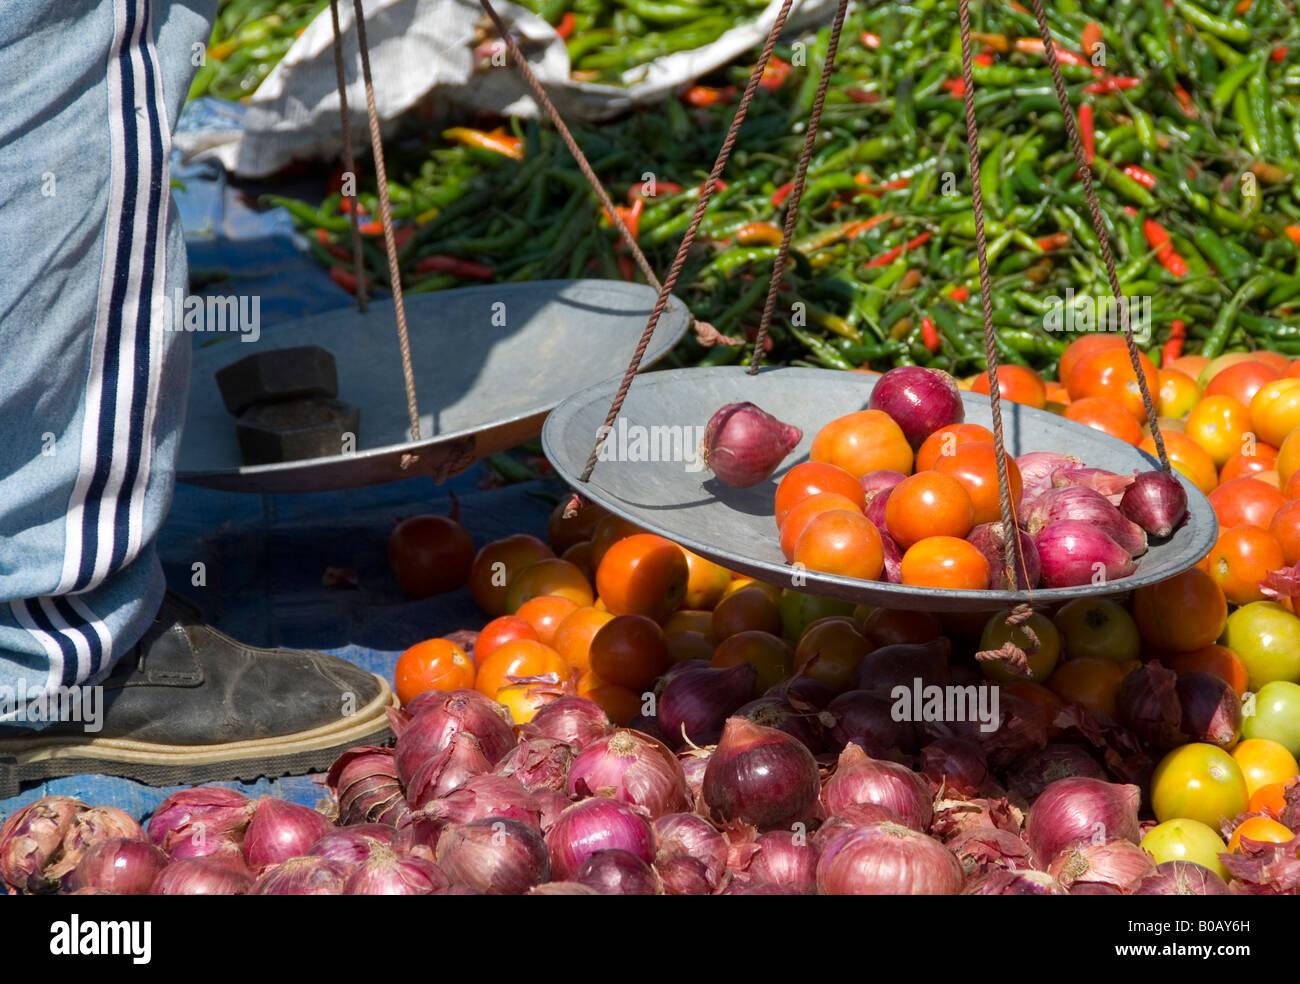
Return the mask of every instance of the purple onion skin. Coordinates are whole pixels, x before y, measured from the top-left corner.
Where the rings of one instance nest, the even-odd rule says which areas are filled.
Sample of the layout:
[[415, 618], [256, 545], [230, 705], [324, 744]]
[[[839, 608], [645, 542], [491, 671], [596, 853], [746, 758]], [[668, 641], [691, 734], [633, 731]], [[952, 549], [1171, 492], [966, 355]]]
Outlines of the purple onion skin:
[[826, 814], [832, 816], [851, 806], [876, 805], [891, 809], [901, 817], [904, 824], [918, 831], [928, 830], [933, 816], [933, 796], [927, 781], [909, 768], [895, 762], [873, 759], [857, 745], [848, 745], [840, 755], [835, 770], [822, 786], [821, 803]]
[[763, 696], [781, 699], [799, 709], [800, 705], [807, 705], [810, 709], [817, 710], [825, 709], [837, 695], [837, 691], [827, 683], [810, 677], [793, 677], [771, 687]]
[[713, 883], [703, 862], [696, 858], [684, 855], [676, 855], [661, 861], [657, 860], [654, 869], [659, 878], [663, 888], [663, 895], [711, 895], [714, 891]]
[[310, 808], [269, 797], [264, 797], [258, 800], [244, 839], [244, 857], [250, 868], [256, 872], [294, 857], [306, 855], [312, 846], [334, 828], [324, 816]]
[[852, 690], [839, 695], [825, 710], [836, 720], [827, 737], [827, 748], [840, 752], [850, 743], [857, 743], [872, 757], [884, 757], [892, 752], [909, 753], [915, 750], [917, 742], [915, 729], [910, 721], [895, 719], [892, 713], [893, 699], [883, 694], [862, 690]]
[[667, 746], [651, 737], [632, 730], [620, 729], [609, 735], [593, 741], [574, 759], [568, 775], [566, 791], [572, 800], [594, 795], [607, 795], [642, 809], [650, 818], [687, 809], [691, 803], [685, 776], [680, 764]]
[[794, 889], [770, 883], [747, 884], [739, 881], [733, 881], [730, 886], [721, 894], [728, 895], [784, 896], [791, 896], [803, 894]]
[[1241, 702], [1230, 685], [1218, 677], [1198, 672], [1184, 672], [1178, 674], [1175, 687], [1181, 710], [1181, 729], [1188, 742], [1202, 742], [1228, 748], [1240, 737], [1243, 721]]
[[746, 868], [746, 873], [752, 882], [778, 884], [794, 889], [802, 894], [813, 894], [816, 890], [816, 870], [820, 852], [816, 843], [812, 842], [805, 833], [781, 830], [761, 833], [755, 841], [755, 851]]
[[1024, 504], [1021, 520], [1032, 534], [1036, 534], [1045, 527], [1061, 521], [1079, 521], [1093, 526], [1109, 537], [1131, 557], [1141, 556], [1147, 549], [1146, 535], [1142, 528], [1124, 517], [1117, 507], [1099, 492], [1082, 486], [1066, 486], [1042, 491]]
[[597, 851], [616, 849], [628, 851], [649, 864], [653, 859], [655, 852], [654, 834], [649, 822], [631, 807], [619, 801], [597, 797], [577, 803], [565, 810], [546, 834], [545, 840], [551, 859], [552, 876], [559, 880], [573, 880], [583, 862]]
[[1138, 567], [1126, 550], [1095, 526], [1078, 520], [1063, 520], [1046, 525], [1038, 534], [1035, 541], [1041, 563], [1041, 586], [1048, 588], [1071, 587], [1094, 583], [1094, 577], [1099, 573], [1105, 582], [1111, 582], [1131, 575]]
[[1053, 475], [1058, 469], [1081, 465], [1081, 460], [1076, 457], [1055, 452], [1038, 451], [1023, 454], [1015, 458], [1015, 462], [1021, 475], [1025, 497], [1028, 498], [1031, 493], [1040, 489], [1052, 487]]
[[900, 472], [887, 469], [881, 469], [865, 473], [859, 480], [864, 493], [878, 492], [893, 488], [907, 477]]
[[489, 817], [500, 817], [518, 820], [540, 829], [540, 805], [535, 795], [525, 790], [517, 779], [487, 774], [475, 777], [444, 797], [429, 804], [422, 812], [429, 817], [448, 822], [465, 823]]
[[802, 438], [802, 429], [784, 423], [750, 402], [725, 404], [708, 420], [703, 439], [704, 461], [720, 482], [730, 487], [743, 488], [755, 485], [772, 475], [782, 461]]
[[1177, 687], [1178, 674], [1164, 667], [1159, 659], [1152, 659], [1128, 674], [1121, 683], [1116, 699], [1118, 720], [1141, 740], [1162, 750], [1171, 749], [1188, 741], [1182, 730], [1183, 714]]
[[1067, 890], [1067, 894], [1075, 896], [1116, 896], [1125, 894], [1114, 886], [1109, 884], [1098, 882], [1079, 881], [1075, 883]]
[[964, 894], [973, 895], [1066, 895], [1070, 894], [1057, 880], [1045, 872], [1030, 869], [1026, 870], [995, 869], [979, 878], [967, 888]]
[[[978, 549], [988, 562], [991, 570], [997, 578], [999, 589], [1006, 590], [1009, 585], [1005, 572], [1005, 538], [1001, 522], [980, 524], [968, 535], [967, 540]], [[1041, 564], [1037, 549], [1032, 538], [1024, 531], [1017, 528], [1019, 543], [1015, 567], [1017, 590], [1025, 590], [1037, 587], [1041, 578]]]
[[212, 857], [197, 857], [172, 861], [156, 878], [149, 894], [156, 895], [245, 895], [251, 889], [254, 879], [246, 870], [239, 870], [221, 859]]
[[1023, 798], [1027, 802], [1032, 802], [1053, 782], [1060, 779], [1079, 777], [1101, 780], [1106, 778], [1105, 770], [1089, 752], [1079, 746], [1060, 743], [1050, 743], [1040, 750], [1034, 751], [1019, 759], [1007, 774], [1008, 790]]
[[459, 732], [452, 735], [446, 746], [419, 766], [405, 788], [409, 808], [417, 809], [458, 789], [473, 777], [492, 771], [493, 765], [483, 753], [482, 745], [474, 735], [468, 732]]
[[658, 868], [673, 858], [687, 857], [702, 864], [710, 893], [720, 885], [728, 864], [729, 846], [725, 837], [702, 817], [693, 813], [679, 813], [662, 816], [654, 820], [654, 831], [657, 844], [655, 863]]
[[993, 827], [978, 827], [960, 833], [946, 841], [946, 846], [958, 860], [969, 877], [980, 875], [999, 869], [1019, 870], [1034, 868], [1032, 853], [1024, 840], [1009, 831]]
[[955, 895], [961, 893], [964, 883], [964, 874], [956, 859], [941, 843], [925, 834], [888, 822], [849, 830], [835, 837], [826, 844], [817, 866], [817, 886], [820, 894], [831, 895], [849, 894], [858, 895]]
[[744, 717], [758, 724], [778, 729], [796, 738], [815, 754], [822, 750], [825, 735], [823, 726], [817, 714], [811, 711], [805, 712], [797, 710], [782, 698], [763, 696], [742, 706], [735, 711], [735, 716]]
[[1102, 780], [1078, 777], [1058, 780], [1049, 785], [1034, 802], [1026, 817], [1025, 838], [1042, 865], [1048, 863], [1062, 851], [1075, 845], [1100, 840], [1124, 839], [1136, 844], [1140, 841], [1137, 812], [1140, 800], [1140, 790], [1136, 785], [1108, 783]]
[[397, 775], [394, 749], [376, 746], [359, 746], [344, 752], [333, 764], [327, 776], [326, 786], [336, 794], [339, 806], [338, 823], [343, 826], [373, 822], [396, 826], [410, 811]]
[[57, 858], [66, 835], [78, 813], [88, 808], [86, 804], [69, 797], [46, 796], [22, 808], [6, 819], [0, 829], [0, 869], [7, 890], [12, 893], [45, 893], [59, 889], [60, 879], [47, 877], [46, 870]]
[[556, 739], [580, 747], [612, 730], [613, 726], [603, 709], [589, 699], [573, 696], [563, 696], [543, 706], [530, 721], [520, 729], [523, 734]]
[[863, 513], [882, 534], [887, 532], [886, 514], [887, 504], [894, 487], [890, 487], [866, 493]]
[[387, 848], [379, 847], [365, 862], [354, 869], [342, 887], [342, 895], [428, 895], [449, 887], [451, 882], [436, 864], [420, 857], [409, 855], [399, 855]]
[[536, 886], [528, 891], [526, 895], [571, 895], [588, 896], [599, 895], [600, 893], [589, 887], [576, 882], [568, 881], [555, 881]]
[[359, 865], [369, 858], [377, 847], [391, 847], [397, 834], [396, 828], [378, 824], [359, 824], [334, 830], [320, 838], [310, 849], [309, 854], [340, 861], [352, 865]]
[[182, 790], [167, 797], [154, 812], [149, 821], [147, 831], [149, 841], [174, 858], [203, 856], [211, 852], [210, 848], [224, 840], [240, 843], [252, 814], [254, 802], [235, 790], [217, 786], [207, 786]]
[[113, 838], [93, 845], [86, 851], [76, 869], [65, 881], [65, 886], [71, 891], [92, 888], [100, 889], [119, 895], [148, 895], [155, 880], [168, 865], [168, 859], [161, 850], [142, 840], [123, 838]]
[[655, 895], [664, 894], [660, 878], [652, 867], [639, 857], [625, 850], [614, 849], [595, 852], [584, 861], [575, 874], [576, 881], [594, 889], [601, 895]]
[[915, 451], [933, 431], [965, 420], [964, 406], [955, 380], [942, 370], [912, 366], [890, 369], [874, 384], [868, 408], [885, 412], [897, 422]]
[[756, 670], [748, 663], [743, 662], [728, 668], [699, 667], [686, 670], [674, 675], [661, 694], [658, 703], [658, 719], [667, 744], [673, 748], [681, 748], [688, 740], [696, 745], [710, 743], [718, 737], [727, 718], [750, 699], [757, 676]]
[[353, 866], [340, 861], [321, 857], [305, 856], [292, 858], [266, 872], [258, 878], [247, 894], [254, 895], [341, 895], [345, 884], [354, 870]]
[[449, 745], [454, 734], [468, 730], [479, 741], [483, 754], [491, 765], [495, 765], [516, 743], [513, 726], [502, 716], [505, 711], [500, 705], [490, 708], [481, 703], [481, 693], [471, 698], [458, 691], [443, 694], [441, 703], [423, 706], [398, 737], [396, 745], [396, 764], [398, 776], [405, 786], [410, 784], [419, 768]]
[[882, 528], [878, 530], [881, 540], [884, 565], [883, 572], [888, 583], [902, 583], [901, 565], [903, 554], [902, 548], [888, 532]]
[[1194, 862], [1175, 860], [1158, 863], [1154, 872], [1143, 879], [1133, 891], [1132, 895], [1231, 895], [1228, 884], [1216, 873]]
[[474, 889], [478, 893], [492, 895], [519, 895], [548, 880], [551, 872], [550, 858], [543, 838], [537, 830], [517, 821], [499, 818], [489, 818], [446, 828], [439, 840], [436, 855], [437, 864], [453, 883]]
[[702, 790], [703, 798], [714, 815], [724, 821], [738, 820], [763, 829], [775, 829], [808, 819], [816, 804], [819, 792], [819, 772], [813, 756], [801, 742], [781, 731], [760, 726], [744, 718], [732, 717], [727, 720], [722, 737], [706, 768]]
[[944, 798], [950, 798], [949, 793], [961, 797], [975, 797], [983, 787], [989, 775], [987, 759], [981, 746], [968, 739], [939, 737], [921, 750], [921, 771], [936, 787], [945, 790]]
[[840, 834], [850, 830], [885, 822], [906, 826], [903, 820], [896, 812], [885, 807], [872, 804], [844, 807], [837, 813], [828, 817], [813, 834], [811, 839], [820, 851]]
[[1188, 519], [1188, 498], [1185, 488], [1175, 475], [1160, 470], [1135, 473], [1134, 483], [1124, 493], [1119, 505], [1120, 512], [1128, 519], [1138, 525], [1149, 535], [1157, 539], [1166, 539]]
[[524, 736], [518, 745], [496, 765], [495, 774], [513, 778], [529, 791], [534, 793], [542, 789], [563, 790], [577, 749], [571, 744], [561, 740], [538, 735], [534, 737]]

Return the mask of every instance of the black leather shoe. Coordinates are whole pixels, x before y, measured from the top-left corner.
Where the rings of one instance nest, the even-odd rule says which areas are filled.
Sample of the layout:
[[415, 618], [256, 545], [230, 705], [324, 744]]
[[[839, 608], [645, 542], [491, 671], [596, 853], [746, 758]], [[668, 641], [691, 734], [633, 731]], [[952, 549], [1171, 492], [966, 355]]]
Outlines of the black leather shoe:
[[84, 773], [115, 775], [161, 786], [298, 774], [327, 769], [342, 751], [357, 745], [380, 744], [391, 738], [385, 710], [398, 705], [386, 680], [341, 659], [316, 652], [264, 649], [245, 645], [202, 623], [198, 608], [169, 592], [150, 631], [119, 663], [100, 691], [83, 687], [77, 712], [41, 730], [0, 729], [0, 798], [12, 797], [22, 783]]

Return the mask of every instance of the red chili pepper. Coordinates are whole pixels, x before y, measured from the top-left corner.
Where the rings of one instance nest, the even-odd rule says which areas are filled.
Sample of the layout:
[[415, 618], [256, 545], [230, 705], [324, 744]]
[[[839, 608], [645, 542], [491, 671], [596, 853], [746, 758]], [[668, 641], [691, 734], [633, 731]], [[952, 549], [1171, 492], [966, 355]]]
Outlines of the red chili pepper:
[[774, 55], [769, 60], [760, 78], [759, 86], [769, 91], [773, 91], [780, 88], [792, 71], [792, 64]]
[[953, 97], [958, 98], [963, 98], [965, 94], [964, 83], [964, 79], [959, 78], [946, 80], [942, 83], [943, 87], [948, 90]]
[[[329, 273], [330, 279], [337, 285], [353, 294], [357, 294], [358, 280], [355, 274], [349, 269], [340, 265], [330, 267]], [[366, 284], [369, 289], [371, 279], [367, 277]]]
[[1176, 319], [1171, 322], [1169, 338], [1162, 348], [1161, 366], [1167, 366], [1174, 360], [1181, 356], [1187, 335], [1184, 321]]
[[338, 208], [340, 213], [344, 215], [351, 215], [354, 200], [356, 202], [357, 215], [366, 215], [368, 212], [365, 205], [355, 198], [344, 197], [340, 200]]
[[[1054, 42], [1053, 47], [1059, 62], [1063, 64], [1087, 66], [1091, 64], [1089, 60], [1083, 56], [1067, 49], [1058, 43]], [[1040, 54], [1044, 52], [1045, 47], [1041, 39], [1026, 37], [1017, 39], [1014, 46], [1019, 51], [1026, 53], [1036, 53]]]
[[449, 273], [461, 278], [491, 280], [495, 275], [494, 269], [488, 265], [449, 255], [435, 254], [423, 257], [417, 261], [414, 268], [416, 273]]
[[373, 236], [378, 236], [383, 234], [383, 223], [377, 220], [372, 221], [360, 224], [359, 229], [362, 235]]
[[576, 22], [575, 14], [571, 11], [566, 11], [561, 20], [555, 29], [559, 37], [564, 40], [568, 40], [572, 35]]
[[872, 104], [880, 102], [884, 99], [879, 93], [863, 89], [859, 87], [853, 86], [845, 89], [844, 92], [852, 101], [864, 104]]
[[789, 181], [778, 187], [772, 194], [770, 200], [771, 204], [775, 207], [781, 207], [793, 191], [794, 181]]
[[1083, 103], [1078, 110], [1078, 124], [1086, 161], [1091, 165], [1094, 161], [1095, 155], [1095, 133], [1093, 109], [1090, 103]]
[[[625, 225], [633, 241], [637, 241], [639, 234], [639, 219], [644, 209], [645, 199], [638, 197], [630, 207], [626, 207], [615, 205], [614, 208]], [[613, 219], [606, 210], [605, 216], [613, 225]]]
[[1137, 209], [1133, 206], [1126, 206], [1122, 207], [1124, 212], [1129, 218], [1134, 218], [1138, 215]]
[[506, 133], [500, 128], [487, 132], [467, 127], [453, 127], [443, 132], [443, 138], [461, 143], [465, 145], [503, 155], [521, 161], [524, 157], [523, 142], [517, 137]]
[[994, 58], [991, 52], [983, 51], [973, 57], [973, 63], [982, 66], [991, 66], [994, 62]]
[[1083, 27], [1081, 34], [1081, 44], [1083, 53], [1091, 58], [1097, 48], [1103, 41], [1103, 31], [1101, 25], [1095, 21], [1091, 21]]
[[729, 103], [735, 94], [735, 86], [717, 87], [697, 85], [688, 88], [681, 99], [689, 105], [698, 108], [703, 108], [722, 103]]
[[1253, 4], [1253, 0], [1239, 0], [1235, 7], [1235, 13], [1239, 16], [1243, 16], [1248, 13]]
[[879, 36], [868, 32], [861, 33], [861, 40], [865, 46], [874, 50], [879, 48], [881, 44], [881, 40]]
[[962, 285], [957, 285], [949, 290], [947, 296], [954, 301], [958, 303], [963, 303], [970, 297], [970, 293], [969, 289]]
[[1194, 119], [1198, 117], [1198, 111], [1190, 95], [1184, 87], [1180, 84], [1175, 84], [1174, 91], [1184, 115], [1190, 119]]
[[873, 267], [887, 265], [892, 262], [905, 252], [924, 244], [930, 237], [930, 233], [927, 231], [908, 241], [895, 247], [867, 262], [865, 267]]
[[646, 196], [643, 192], [646, 184], [640, 183], [635, 183], [628, 188], [627, 198], [630, 203], [634, 203], [647, 197], [670, 196], [680, 194], [683, 190], [682, 186], [674, 182], [664, 181], [656, 181], [654, 187], [654, 196]]
[[927, 350], [932, 354], [938, 353], [940, 349], [940, 338], [934, 321], [929, 316], [923, 316], [921, 322], [921, 333], [922, 341]]
[[1110, 94], [1135, 88], [1142, 84], [1142, 79], [1136, 77], [1104, 76], [1097, 81], [1084, 86], [1084, 92], [1091, 94]]
[[1153, 189], [1157, 182], [1156, 175], [1137, 165], [1131, 164], [1122, 168], [1123, 173], [1136, 182], [1149, 190]]
[[1280, 45], [1273, 49], [1270, 56], [1273, 61], [1278, 62], [1284, 62], [1289, 52], [1288, 46]]
[[1289, 239], [1296, 245], [1300, 245], [1300, 225], [1290, 224], [1285, 227], [1285, 232]]
[[1143, 231], [1149, 245], [1155, 250], [1158, 261], [1172, 274], [1176, 277], [1181, 277], [1185, 275], [1188, 269], [1186, 262], [1174, 250], [1169, 234], [1160, 224], [1151, 219], [1145, 219], [1143, 225]]
[[1070, 237], [1068, 233], [1062, 231], [1039, 238], [1036, 241], [1037, 245], [1045, 251], [1054, 251], [1064, 249], [1069, 245]]

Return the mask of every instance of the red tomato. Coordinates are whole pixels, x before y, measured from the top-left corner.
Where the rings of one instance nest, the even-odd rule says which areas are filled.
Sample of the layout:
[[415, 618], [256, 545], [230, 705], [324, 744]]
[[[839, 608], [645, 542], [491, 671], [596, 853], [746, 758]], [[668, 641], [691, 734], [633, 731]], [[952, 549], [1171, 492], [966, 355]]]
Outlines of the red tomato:
[[[1127, 347], [1106, 349], [1088, 355], [1072, 368], [1070, 375], [1065, 381], [1072, 400], [1078, 400], [1088, 397], [1100, 397], [1109, 399], [1120, 404], [1139, 422], [1146, 422], [1146, 416], [1141, 393]], [[1153, 399], [1158, 399], [1158, 375], [1154, 366], [1146, 356], [1139, 352], [1139, 361], [1149, 391]]]
[[864, 492], [857, 478], [838, 466], [822, 462], [809, 461], [794, 466], [782, 479], [778, 485], [775, 497], [775, 516], [778, 529], [795, 505], [814, 494], [829, 492], [838, 493], [856, 502], [857, 508], [861, 510], [864, 504]]
[[[969, 495], [974, 509], [974, 526], [1001, 520], [1000, 496], [996, 465], [996, 451], [993, 443], [973, 443], [959, 446], [952, 455], [941, 456], [935, 467], [935, 471], [949, 475], [960, 483]], [[1013, 458], [1008, 454], [1006, 458], [1008, 484], [1013, 511], [1018, 507], [1022, 498], [1023, 486], [1020, 471]]]
[[1208, 498], [1222, 527], [1249, 525], [1267, 529], [1274, 515], [1287, 501], [1284, 495], [1276, 488], [1255, 478], [1242, 478], [1232, 480], [1220, 485], [1209, 494]]
[[1271, 571], [1281, 568], [1284, 562], [1282, 551], [1275, 538], [1267, 531], [1251, 525], [1240, 525], [1223, 530], [1208, 556], [1206, 569], [1219, 586], [1227, 600], [1236, 606], [1266, 599], [1259, 587], [1260, 581]]
[[447, 691], [473, 688], [475, 679], [475, 665], [462, 648], [446, 639], [438, 638], [418, 643], [406, 650], [398, 660], [394, 677], [394, 690], [403, 705], [425, 690], [438, 690]]
[[388, 560], [404, 593], [415, 600], [456, 590], [464, 586], [469, 576], [474, 557], [474, 548], [471, 538], [460, 523], [448, 517], [435, 515], [424, 515], [402, 520], [390, 535], [387, 546]]
[[932, 470], [941, 457], [953, 454], [958, 447], [971, 443], [991, 443], [995, 440], [993, 433], [981, 425], [963, 422], [946, 426], [935, 431], [927, 437], [918, 450], [916, 464], [916, 471]]
[[1066, 418], [1093, 428], [1134, 446], [1142, 441], [1143, 429], [1125, 407], [1111, 399], [1100, 397], [1085, 397], [1073, 401], [1066, 407], [1063, 414]]
[[956, 478], [938, 471], [929, 471], [913, 475], [894, 487], [886, 506], [886, 524], [889, 532], [904, 550], [929, 536], [964, 538], [975, 525], [975, 508], [967, 489]]
[[[1003, 399], [1041, 409], [1046, 405], [1046, 386], [1041, 376], [1030, 368], [1011, 364], [1004, 364], [998, 367], [999, 393]], [[977, 376], [972, 385], [972, 391], [985, 394], [991, 393], [988, 373]]]

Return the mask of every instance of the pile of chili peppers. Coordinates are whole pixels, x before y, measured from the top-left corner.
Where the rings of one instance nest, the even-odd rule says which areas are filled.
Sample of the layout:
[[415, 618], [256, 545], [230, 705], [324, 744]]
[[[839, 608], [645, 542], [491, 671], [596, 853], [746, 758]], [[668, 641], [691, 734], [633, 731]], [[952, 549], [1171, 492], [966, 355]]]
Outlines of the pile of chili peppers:
[[328, 6], [328, 0], [223, 0], [219, 7], [203, 62], [196, 73], [188, 98], [210, 95], [234, 101], [247, 99], [285, 55], [293, 43], [315, 17]]
[[[1300, 356], [1300, 68], [1294, 2], [1237, 0], [1219, 11], [1190, 0], [1054, 0], [1046, 5], [1055, 46], [1094, 173], [1123, 295], [1150, 302], [1150, 333], [1142, 343], [1157, 363], [1179, 354], [1265, 347]], [[842, 368], [932, 365], [965, 374], [985, 368], [955, 6], [943, 0], [912, 0], [853, 12], [842, 37], [766, 357], [769, 361]], [[1111, 293], [1034, 16], [1016, 0], [973, 3], [974, 73], [997, 344], [1001, 359], [1050, 372], [1072, 334], [1054, 330], [1066, 304], [1077, 310]], [[406, 291], [555, 277], [639, 278], [615, 231], [555, 134], [546, 126], [507, 120], [493, 131], [459, 127], [434, 134], [407, 131], [390, 167]], [[697, 315], [725, 334], [754, 337], [829, 33], [778, 47], [676, 289]], [[667, 271], [752, 66], [752, 55], [662, 104], [601, 126], [577, 126], [575, 134], [657, 271]], [[338, 282], [356, 284], [341, 199], [333, 193], [319, 207], [282, 199]], [[382, 290], [387, 280], [373, 194], [361, 194], [367, 275]], [[719, 364], [746, 357], [746, 346], [703, 349], [688, 338], [669, 362]]]

